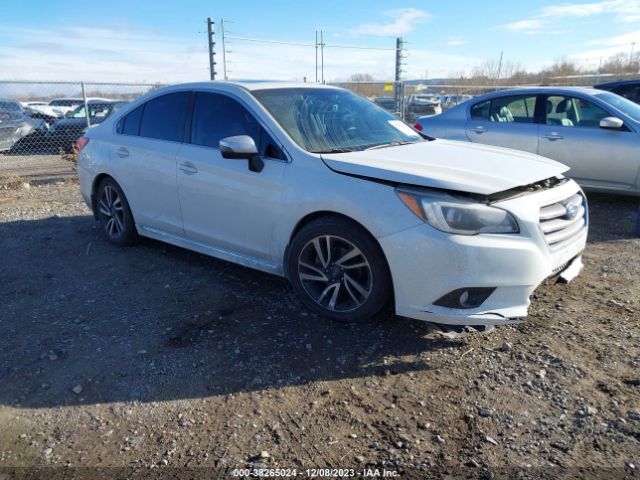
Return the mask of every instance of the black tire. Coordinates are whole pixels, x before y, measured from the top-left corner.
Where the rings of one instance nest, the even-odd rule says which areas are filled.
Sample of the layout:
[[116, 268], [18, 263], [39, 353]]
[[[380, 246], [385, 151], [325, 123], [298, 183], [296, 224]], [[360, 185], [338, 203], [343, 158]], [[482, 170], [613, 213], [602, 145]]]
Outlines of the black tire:
[[109, 242], [119, 246], [125, 246], [134, 244], [139, 240], [134, 221], [128, 202], [120, 186], [112, 178], [108, 177], [103, 179], [98, 187], [96, 195], [96, 208], [102, 232]]
[[316, 313], [337, 321], [359, 323], [367, 321], [381, 310], [391, 297], [392, 283], [387, 263], [381, 248], [370, 234], [356, 223], [339, 217], [324, 217], [307, 224], [294, 237], [289, 248], [286, 268], [290, 282], [305, 306]]

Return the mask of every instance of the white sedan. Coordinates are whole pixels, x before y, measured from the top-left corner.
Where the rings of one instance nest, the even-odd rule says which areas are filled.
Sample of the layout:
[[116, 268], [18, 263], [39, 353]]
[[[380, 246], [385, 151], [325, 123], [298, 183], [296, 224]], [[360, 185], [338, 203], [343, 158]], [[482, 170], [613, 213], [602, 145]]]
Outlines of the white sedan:
[[369, 319], [393, 299], [397, 315], [447, 324], [468, 325], [504, 324], [526, 315], [531, 293], [548, 276], [563, 273], [568, 278], [578, 273], [587, 234], [586, 200], [576, 183], [563, 177], [566, 166], [532, 154], [425, 137], [366, 99], [340, 88], [308, 84], [208, 82], [178, 85], [152, 91], [90, 130], [79, 141], [78, 171], [82, 193], [108, 240], [120, 246], [132, 243], [141, 235], [288, 278], [304, 304], [317, 313], [343, 322]]

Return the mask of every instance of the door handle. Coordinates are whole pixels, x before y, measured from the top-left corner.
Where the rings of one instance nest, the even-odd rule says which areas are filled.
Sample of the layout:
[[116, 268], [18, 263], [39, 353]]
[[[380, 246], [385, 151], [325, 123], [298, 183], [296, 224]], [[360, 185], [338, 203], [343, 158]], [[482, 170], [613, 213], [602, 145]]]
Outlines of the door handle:
[[563, 136], [559, 134], [556, 132], [552, 132], [548, 134], [543, 135], [545, 136], [543, 137], [549, 140], [552, 141], [563, 139]]
[[481, 126], [478, 126], [472, 129], [475, 133], [479, 134], [486, 133], [487, 131], [487, 129]]
[[180, 163], [179, 168], [182, 172], [188, 175], [193, 175], [197, 173], [198, 173], [198, 169], [192, 163], [188, 162], [182, 162], [184, 163]]
[[117, 155], [121, 158], [125, 158], [129, 156], [129, 151], [128, 149], [124, 147], [121, 147], [116, 150]]

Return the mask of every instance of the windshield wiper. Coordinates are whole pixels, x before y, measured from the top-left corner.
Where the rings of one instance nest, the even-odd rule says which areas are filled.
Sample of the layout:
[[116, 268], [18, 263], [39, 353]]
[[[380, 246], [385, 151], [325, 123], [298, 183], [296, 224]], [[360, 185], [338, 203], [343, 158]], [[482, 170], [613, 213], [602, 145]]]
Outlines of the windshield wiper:
[[373, 146], [365, 149], [365, 151], [368, 150], [384, 148], [393, 146], [397, 146], [411, 144], [417, 142], [411, 141], [406, 141], [402, 142], [398, 141], [393, 141], [395, 142], [391, 142]]
[[319, 151], [313, 151], [310, 153], [320, 154], [341, 153], [353, 152], [357, 150], [354, 149], [346, 148], [334, 148], [334, 149]]

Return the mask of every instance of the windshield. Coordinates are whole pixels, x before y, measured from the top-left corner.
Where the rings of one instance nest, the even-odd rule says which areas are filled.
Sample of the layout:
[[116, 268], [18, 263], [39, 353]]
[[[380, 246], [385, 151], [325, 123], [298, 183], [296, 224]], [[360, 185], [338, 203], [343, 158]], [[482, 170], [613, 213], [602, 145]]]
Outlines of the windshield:
[[597, 98], [607, 103], [623, 113], [633, 120], [640, 123], [640, 105], [637, 104], [619, 95], [609, 92], [604, 92], [595, 94]]
[[[89, 117], [93, 119], [103, 119], [107, 117], [113, 108], [113, 104], [89, 104]], [[86, 118], [85, 108], [83, 104], [67, 114], [67, 118]]]
[[48, 105], [51, 106], [65, 107], [69, 107], [76, 106], [82, 103], [82, 100], [66, 99], [55, 99], [51, 101], [50, 101]]
[[302, 148], [313, 153], [336, 153], [361, 150], [378, 146], [393, 145], [423, 141], [420, 135], [393, 115], [365, 99], [349, 91], [326, 88], [283, 88], [279, 89], [258, 90], [251, 92], [263, 105], [293, 140]]

